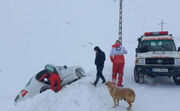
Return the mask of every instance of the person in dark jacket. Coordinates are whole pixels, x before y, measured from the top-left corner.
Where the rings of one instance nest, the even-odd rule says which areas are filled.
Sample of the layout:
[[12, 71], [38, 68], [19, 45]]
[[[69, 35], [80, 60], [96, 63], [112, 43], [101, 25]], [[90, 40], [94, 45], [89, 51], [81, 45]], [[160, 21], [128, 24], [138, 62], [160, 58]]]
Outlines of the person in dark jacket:
[[105, 83], [106, 81], [102, 73], [104, 67], [105, 55], [105, 54], [97, 45], [94, 49], [95, 53], [96, 51], [95, 63], [97, 71], [96, 79], [94, 83], [93, 84], [96, 88], [96, 86], [98, 82], [100, 77], [102, 79], [102, 83]]

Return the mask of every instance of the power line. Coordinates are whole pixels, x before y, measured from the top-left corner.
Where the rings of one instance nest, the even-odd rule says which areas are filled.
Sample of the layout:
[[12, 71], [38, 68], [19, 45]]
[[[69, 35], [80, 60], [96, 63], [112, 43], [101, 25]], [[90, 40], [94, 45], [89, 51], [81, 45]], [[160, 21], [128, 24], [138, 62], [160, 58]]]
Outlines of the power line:
[[163, 27], [165, 23], [166, 25], [165, 21], [164, 23], [162, 19], [160, 23], [157, 24], [161, 25], [161, 31], [163, 31]]
[[[163, 20], [162, 21], [159, 16], [155, 15], [150, 11], [146, 9], [140, 4], [136, 1], [132, 0], [128, 0], [130, 1], [139, 9], [141, 10], [139, 11], [135, 10], [130, 7], [128, 8], [132, 9], [133, 12], [139, 15], [140, 15], [144, 16], [143, 31], [145, 27], [145, 21], [149, 21], [151, 19], [152, 22], [152, 18], [153, 19], [158, 21], [161, 20], [161, 22], [162, 23], [158, 23], [161, 27], [161, 31], [165, 30], [164, 29], [164, 25], [167, 24], [167, 23], [166, 24]], [[119, 35], [118, 39], [121, 40], [122, 43], [122, 34], [123, 36], [122, 32], [123, 32], [122, 26], [123, 18], [122, 19], [123, 15], [122, 17], [123, 13], [122, 14], [123, 6], [123, 0], [119, 0], [121, 1], [117, 3], [119, 3], [119, 30], [118, 34], [119, 32], [118, 37]], [[171, 25], [172, 27], [172, 28], [176, 26], [172, 25], [174, 24], [168, 23], [168, 25]], [[117, 0], [114, 0], [114, 2], [117, 2]]]
[[[145, 17], [146, 15], [146, 18], [150, 20], [149, 18], [151, 18], [155, 20], [158, 20], [159, 22], [160, 18], [160, 17], [156, 15], [153, 14], [153, 13], [146, 9], [136, 1], [134, 0], [128, 0], [130, 1], [138, 8], [140, 9], [142, 13], [138, 12], [136, 10], [133, 10], [134, 13], [136, 11], [137, 14], [138, 13], [144, 16]], [[176, 29], [176, 26], [174, 24], [170, 23], [167, 24], [169, 25], [171, 25], [171, 29], [172, 28]], [[165, 25], [166, 23], [163, 22], [163, 25], [161, 25], [161, 29], [162, 31], [164, 27], [164, 23]], [[161, 24], [160, 22], [159, 24]], [[130, 8], [131, 8], [131, 7], [130, 6]]]

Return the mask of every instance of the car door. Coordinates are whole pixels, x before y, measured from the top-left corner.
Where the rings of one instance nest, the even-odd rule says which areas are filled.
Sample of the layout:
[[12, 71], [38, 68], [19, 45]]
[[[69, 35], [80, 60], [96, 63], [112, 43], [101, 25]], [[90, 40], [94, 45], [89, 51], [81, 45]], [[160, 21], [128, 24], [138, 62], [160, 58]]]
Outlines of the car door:
[[68, 84], [75, 80], [76, 79], [73, 73], [74, 73], [74, 72], [71, 67], [67, 67], [66, 69], [61, 70], [61, 72], [63, 79], [63, 84]]

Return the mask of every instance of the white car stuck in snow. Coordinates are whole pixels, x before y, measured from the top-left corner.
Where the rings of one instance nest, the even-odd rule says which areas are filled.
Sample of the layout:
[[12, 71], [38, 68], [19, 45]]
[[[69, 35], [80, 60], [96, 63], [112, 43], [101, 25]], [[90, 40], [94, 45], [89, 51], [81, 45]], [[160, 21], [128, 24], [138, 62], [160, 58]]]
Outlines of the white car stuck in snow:
[[[38, 79], [38, 77], [39, 73], [35, 75], [31, 77], [31, 78], [26, 85], [25, 88], [20, 91], [16, 97], [14, 101], [15, 101], [15, 104], [20, 101], [25, 100], [25, 99], [33, 97], [33, 96], [43, 92], [51, 88], [50, 87], [50, 86], [46, 78], [43, 82], [39, 82]], [[55, 68], [58, 73], [59, 77], [60, 75], [61, 81], [61, 87], [62, 87], [75, 81], [79, 79], [80, 79], [85, 76], [85, 72], [82, 67], [78, 66], [73, 66], [69, 67], [65, 66], [56, 66], [49, 64], [44, 67], [47, 68], [45, 67], [51, 68]]]

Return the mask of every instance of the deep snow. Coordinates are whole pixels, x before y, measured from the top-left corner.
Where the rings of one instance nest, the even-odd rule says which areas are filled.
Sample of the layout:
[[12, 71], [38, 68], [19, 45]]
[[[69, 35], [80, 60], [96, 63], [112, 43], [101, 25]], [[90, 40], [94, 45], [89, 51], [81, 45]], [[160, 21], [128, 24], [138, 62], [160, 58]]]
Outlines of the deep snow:
[[[125, 111], [128, 106], [127, 102], [122, 101], [120, 102], [120, 106], [115, 108], [113, 108], [113, 101], [105, 85], [101, 84], [100, 80], [97, 87], [90, 86], [92, 85], [89, 84], [95, 80], [95, 71], [91, 71], [93, 72], [88, 73], [86, 77], [71, 84], [66, 86], [58, 93], [54, 93], [54, 92], [50, 90], [43, 93], [39, 95], [37, 95], [32, 98], [27, 100], [20, 103], [15, 107], [13, 106], [12, 101], [5, 101], [6, 106], [7, 104], [9, 105], [2, 110], [7, 111], [58, 111], [60, 110], [67, 111], [118, 111], [120, 110]], [[180, 96], [179, 92], [180, 90], [179, 86], [174, 85], [173, 81], [170, 79], [165, 77], [163, 78], [156, 78], [152, 80], [151, 78], [146, 78], [145, 80], [145, 84], [141, 85], [135, 83], [132, 74], [132, 67], [127, 67], [125, 71], [124, 80], [124, 86], [127, 87], [134, 89], [136, 94], [136, 99], [134, 103], [133, 104], [132, 111], [167, 111], [171, 110], [173, 111], [178, 110], [179, 106], [178, 107], [179, 103]], [[111, 80], [111, 68], [107, 66], [103, 72], [107, 80]]]
[[[79, 111], [83, 110], [90, 111], [111, 111], [124, 110], [128, 106], [124, 101], [118, 108], [112, 109], [113, 102], [105, 86], [100, 84], [95, 88], [89, 85], [89, 83], [94, 81], [96, 72], [95, 73], [94, 58], [95, 54], [93, 50], [94, 46], [99, 45], [106, 54], [106, 60], [104, 73], [107, 80], [111, 80], [111, 65], [109, 57], [111, 46], [117, 38], [118, 30], [118, 2], [114, 2], [113, 0], [32, 0], [28, 1], [20, 0], [0, 0], [0, 52], [0, 86], [2, 90], [0, 92], [0, 103], [1, 111], [60, 111], [58, 110], [72, 111], [76, 110]], [[179, 9], [179, 1], [177, 0], [166, 1], [162, 0], [151, 0], [147, 1], [143, 0], [124, 0], [123, 27], [123, 45], [127, 48], [128, 52], [126, 56], [126, 61], [124, 77], [124, 85], [134, 89], [136, 93], [136, 100], [131, 111], [157, 111], [161, 110], [166, 111], [173, 110], [171, 111], [179, 110], [178, 105], [180, 98], [180, 88], [174, 84], [172, 80], [168, 78], [147, 79], [144, 85], [135, 84], [133, 76], [133, 71], [135, 56], [135, 48], [137, 44], [137, 38], [142, 35], [144, 31], [157, 31], [161, 29], [158, 23], [162, 18], [167, 23], [164, 28], [174, 34], [178, 46], [180, 46], [179, 22], [177, 22], [180, 16], [176, 13]], [[57, 65], [81, 65], [86, 71], [87, 77], [72, 84], [67, 86], [60, 92], [56, 94], [51, 91], [48, 91], [24, 102], [15, 107], [13, 103], [14, 98], [18, 92], [22, 89], [31, 76], [35, 74], [44, 68], [44, 65], [50, 63]], [[170, 8], [166, 7], [173, 6]], [[163, 4], [164, 5], [159, 8]]]

